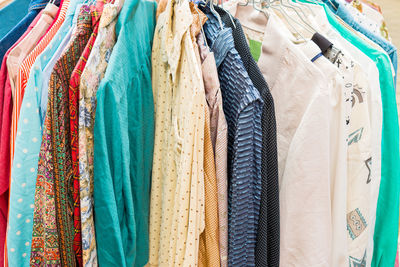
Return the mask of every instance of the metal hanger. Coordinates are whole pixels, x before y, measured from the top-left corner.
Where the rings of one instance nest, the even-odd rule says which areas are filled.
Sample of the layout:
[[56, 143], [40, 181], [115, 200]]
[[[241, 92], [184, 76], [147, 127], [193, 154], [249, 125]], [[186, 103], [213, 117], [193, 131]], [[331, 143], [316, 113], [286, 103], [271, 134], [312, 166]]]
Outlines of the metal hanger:
[[294, 27], [290, 21], [291, 20], [298, 25], [302, 27], [305, 27], [302, 25], [287, 14], [285, 10], [280, 6], [279, 5], [277, 6], [272, 5], [271, 1], [270, 0], [266, 0], [266, 2], [263, 2], [262, 8], [272, 8], [280, 12], [282, 12], [281, 13], [288, 24], [293, 30], [293, 31], [299, 35], [304, 42], [306, 42], [306, 38]]
[[198, 4], [203, 4], [203, 6], [205, 6], [209, 4], [210, 5], [209, 7], [211, 12], [217, 19], [220, 25], [220, 28], [223, 29], [224, 29], [222, 21], [220, 15], [215, 11], [213, 3], [211, 0], [206, 0], [206, 2], [202, 1], [202, 2]]
[[[288, 9], [292, 9], [297, 15], [304, 24], [298, 23], [297, 24], [301, 26], [305, 29], [312, 34], [313, 34], [317, 31], [304, 19], [303, 18], [297, 11], [294, 7], [287, 5], [284, 4], [282, 0], [276, 0], [271, 3], [278, 3], [278, 4], [281, 8], [283, 10], [282, 6], [283, 7], [288, 8]], [[290, 16], [290, 18], [294, 19]]]
[[230, 13], [230, 12], [223, 8], [223, 0], [221, 0], [221, 6], [219, 6], [219, 0], [218, 0], [217, 5], [217, 6], [223, 10], [226, 14], [228, 14], [231, 21], [235, 29], [236, 29], [236, 25], [231, 14]]
[[304, 8], [308, 9], [309, 12], [314, 16], [315, 16], [315, 14], [311, 8], [307, 5], [300, 2], [301, 3], [298, 3], [292, 0], [287, 0], [288, 5], [289, 5], [295, 8], [299, 8], [299, 10], [303, 13], [305, 18], [307, 18], [307, 17], [304, 12], [303, 9]]

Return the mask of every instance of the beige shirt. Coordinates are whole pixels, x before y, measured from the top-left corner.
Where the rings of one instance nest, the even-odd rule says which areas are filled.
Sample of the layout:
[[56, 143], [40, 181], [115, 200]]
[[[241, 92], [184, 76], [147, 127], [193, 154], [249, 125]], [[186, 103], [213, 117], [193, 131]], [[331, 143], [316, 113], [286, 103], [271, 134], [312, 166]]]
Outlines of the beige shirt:
[[10, 80], [10, 83], [13, 95], [14, 95], [16, 83], [17, 78], [18, 70], [23, 61], [35, 47], [40, 39], [46, 32], [49, 27], [52, 23], [58, 10], [57, 6], [49, 3], [41, 13], [41, 16], [37, 23], [23, 40], [16, 46], [12, 49], [8, 57], [7, 62], [7, 67]]
[[[348, 186], [348, 196], [354, 193], [354, 196], [348, 198], [347, 210], [347, 214], [350, 215], [356, 205], [362, 204], [365, 211], [361, 212], [362, 216], [367, 224], [366, 229], [357, 233], [358, 236], [353, 239], [348, 231], [349, 257], [354, 257], [360, 259], [364, 257], [365, 241], [364, 236], [367, 236], [367, 241], [366, 256], [367, 262], [366, 266], [370, 266], [373, 250], [373, 238], [377, 200], [379, 192], [379, 188], [381, 173], [381, 143], [382, 121], [382, 105], [379, 81], [379, 72], [374, 62], [356, 47], [346, 40], [331, 27], [326, 17], [325, 12], [322, 7], [315, 5], [309, 5], [314, 14], [310, 18], [310, 23], [321, 33], [322, 33], [338, 46], [346, 51], [346, 55], [350, 55], [354, 61], [354, 88], [361, 92], [362, 106], [368, 105], [368, 115], [370, 123], [370, 145], [371, 161], [364, 160], [364, 165], [360, 165], [354, 171], [364, 177], [357, 182], [364, 183], [359, 189], [356, 185], [356, 178], [349, 173]], [[364, 141], [358, 144], [353, 143], [349, 145], [349, 159], [351, 162], [354, 157], [354, 149], [366, 157], [368, 147]], [[359, 111], [364, 110], [361, 114], [365, 114], [365, 107], [362, 108], [352, 109], [352, 115], [359, 120]], [[349, 134], [353, 133], [351, 129], [357, 126], [350, 126]], [[363, 138], [368, 139], [368, 129]], [[368, 118], [362, 118], [366, 126]], [[362, 222], [361, 216], [356, 212], [361, 224]], [[356, 94], [354, 100], [358, 100], [359, 96]], [[368, 168], [366, 162], [370, 168], [370, 172], [366, 173]], [[371, 182], [367, 184], [368, 178], [369, 174]], [[356, 125], [353, 119], [350, 123]], [[359, 145], [365, 147], [360, 150]], [[364, 186], [370, 186], [369, 190]], [[346, 216], [351, 220], [351, 216]]]
[[198, 48], [194, 46], [190, 34], [190, 29], [193, 19], [188, 1], [169, 1], [164, 12], [160, 14], [156, 25], [152, 54], [152, 81], [155, 109], [155, 136], [150, 209], [150, 253], [149, 262], [150, 266], [197, 266], [199, 256], [199, 237], [205, 228], [204, 202], [204, 134], [206, 101], [201, 70], [198, 60]]
[[[315, 60], [314, 64], [321, 70], [325, 77], [327, 82], [325, 88], [330, 96], [330, 116], [326, 118], [330, 121], [330, 132], [329, 136], [330, 140], [330, 180], [331, 195], [330, 193], [332, 212], [332, 245], [331, 262], [330, 266], [346, 266], [347, 260], [346, 213], [347, 172], [348, 174], [347, 155], [347, 145], [346, 141], [348, 133], [348, 128], [345, 121], [351, 116], [350, 96], [351, 92], [350, 87], [345, 87], [345, 73], [343, 73], [328, 60], [322, 56]], [[310, 59], [322, 51], [312, 42], [308, 42], [306, 46], [302, 46], [303, 51]]]
[[[331, 264], [339, 258], [344, 258], [344, 255], [337, 256], [332, 254], [334, 250], [334, 239], [333, 235], [335, 208], [332, 195], [335, 191], [337, 172], [332, 166], [332, 155], [338, 152], [333, 150], [333, 146], [337, 145], [341, 148], [345, 147], [345, 142], [337, 139], [332, 143], [335, 127], [340, 127], [341, 132], [345, 125], [340, 123], [344, 118], [344, 113], [337, 117], [332, 117], [342, 96], [339, 92], [332, 94], [335, 87], [332, 83], [337, 80], [329, 79], [336, 73], [328, 61], [324, 63], [324, 69], [328, 68], [332, 75], [327, 77], [316, 63], [312, 63], [310, 57], [306, 55], [299, 45], [294, 45], [282, 31], [282, 26], [277, 17], [271, 13], [268, 18], [260, 12], [254, 11], [252, 7], [237, 7], [235, 14], [240, 20], [246, 32], [253, 31], [264, 33], [261, 54], [258, 62], [260, 69], [269, 85], [271, 93], [274, 99], [277, 128], [278, 162], [279, 172], [281, 225], [280, 260], [280, 266], [339, 266]], [[345, 228], [345, 200], [340, 201], [344, 215], [339, 221]], [[339, 177], [339, 186], [343, 187], [343, 178]], [[340, 173], [347, 173], [341, 169]], [[346, 243], [344, 231], [344, 243]], [[344, 161], [339, 157], [340, 162]]]
[[227, 141], [228, 137], [227, 128], [227, 124], [223, 110], [222, 97], [214, 55], [206, 45], [202, 33], [198, 37], [198, 43], [200, 50], [200, 55], [203, 62], [202, 64], [203, 76], [207, 102], [210, 115], [211, 131], [211, 138], [215, 159], [216, 177], [218, 189], [218, 211], [219, 233], [219, 243], [221, 262], [221, 267], [227, 267], [228, 251], [228, 197], [227, 158]]

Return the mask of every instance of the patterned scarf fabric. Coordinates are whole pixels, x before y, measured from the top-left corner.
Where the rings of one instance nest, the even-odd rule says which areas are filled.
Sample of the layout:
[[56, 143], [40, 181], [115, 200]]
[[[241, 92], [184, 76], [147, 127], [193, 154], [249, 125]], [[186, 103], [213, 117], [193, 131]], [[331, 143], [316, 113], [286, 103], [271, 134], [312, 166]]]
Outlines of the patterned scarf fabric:
[[75, 228], [73, 247], [79, 266], [83, 266], [82, 257], [82, 246], [81, 223], [80, 198], [79, 159], [79, 136], [78, 132], [79, 124], [78, 126], [79, 116], [79, 88], [81, 75], [86, 65], [87, 60], [89, 56], [97, 36], [100, 18], [102, 13], [105, 2], [104, 0], [98, 0], [95, 5], [90, 7], [91, 11], [92, 33], [86, 46], [71, 76], [69, 88], [69, 100], [70, 122], [70, 134], [73, 176], [73, 189], [74, 211], [74, 230]]
[[77, 266], [77, 259], [73, 249], [74, 231], [74, 225], [73, 176], [70, 134], [69, 89], [69, 83], [71, 75], [92, 33], [91, 13], [89, 6], [82, 6], [78, 18], [77, 29], [69, 45], [56, 64], [50, 79], [49, 88], [49, 97], [41, 148], [39, 158], [37, 183], [36, 187], [31, 259], [31, 266], [41, 266], [45, 265], [58, 266]]
[[79, 96], [79, 164], [80, 186], [80, 200], [82, 235], [83, 266], [88, 267], [94, 267], [98, 266], [96, 240], [94, 221], [93, 188], [93, 166], [94, 156], [93, 131], [96, 109], [96, 95], [99, 84], [104, 76], [112, 50], [116, 41], [116, 24], [121, 5], [113, 4], [107, 4], [104, 7], [99, 24], [99, 29], [97, 37], [80, 79]]

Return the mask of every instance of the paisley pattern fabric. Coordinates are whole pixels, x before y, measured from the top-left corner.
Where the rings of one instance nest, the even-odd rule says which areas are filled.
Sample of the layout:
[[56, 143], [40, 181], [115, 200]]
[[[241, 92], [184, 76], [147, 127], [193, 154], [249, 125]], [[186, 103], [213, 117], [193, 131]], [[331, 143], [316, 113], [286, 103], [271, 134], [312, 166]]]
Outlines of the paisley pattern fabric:
[[99, 83], [103, 77], [114, 45], [116, 41], [115, 27], [120, 9], [120, 6], [116, 4], [106, 4], [102, 13], [99, 24], [98, 34], [87, 62], [80, 79], [79, 94], [79, 171], [80, 193], [80, 208], [81, 216], [82, 238], [83, 266], [90, 267], [97, 267], [97, 255], [93, 211], [93, 156], [94, 152], [93, 147], [93, 128], [95, 116], [96, 104], [96, 94]]
[[45, 265], [58, 266], [76, 266], [77, 261], [73, 249], [74, 230], [73, 219], [73, 176], [70, 140], [69, 109], [69, 98], [68, 91], [71, 74], [92, 32], [90, 10], [89, 6], [82, 6], [78, 17], [77, 30], [65, 52], [57, 62], [50, 78], [49, 89], [49, 97], [42, 141], [39, 157], [38, 175], [35, 196], [35, 203], [31, 258], [31, 266], [41, 266]]
[[69, 90], [69, 102], [70, 118], [71, 150], [73, 174], [73, 188], [74, 210], [74, 238], [73, 247], [79, 266], [82, 266], [82, 249], [81, 226], [80, 197], [79, 165], [79, 143], [78, 124], [79, 94], [80, 78], [97, 36], [99, 22], [105, 2], [106, 1], [98, 0], [94, 6], [91, 6], [92, 26], [93, 31], [87, 44], [71, 76]]

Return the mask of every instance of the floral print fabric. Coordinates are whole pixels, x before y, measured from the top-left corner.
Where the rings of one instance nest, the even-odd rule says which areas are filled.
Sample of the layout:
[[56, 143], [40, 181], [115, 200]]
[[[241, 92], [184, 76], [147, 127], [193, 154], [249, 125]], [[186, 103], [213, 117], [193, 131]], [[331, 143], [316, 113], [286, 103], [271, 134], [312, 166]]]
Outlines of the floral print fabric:
[[96, 242], [93, 215], [93, 157], [94, 153], [93, 140], [93, 134], [96, 105], [96, 93], [100, 82], [103, 77], [113, 48], [116, 41], [115, 27], [120, 8], [119, 4], [106, 4], [102, 13], [99, 24], [99, 28], [97, 37], [80, 79], [79, 96], [79, 169], [80, 195], [80, 208], [81, 216], [82, 238], [83, 266], [92, 267], [98, 266], [97, 259]]
[[92, 28], [93, 31], [87, 44], [71, 76], [69, 90], [70, 127], [71, 141], [71, 150], [73, 174], [73, 188], [74, 210], [74, 241], [73, 246], [78, 262], [79, 266], [82, 266], [82, 249], [81, 226], [80, 199], [79, 161], [79, 143], [78, 124], [79, 94], [80, 78], [97, 36], [99, 22], [105, 2], [106, 1], [98, 0], [95, 5], [91, 6]]

